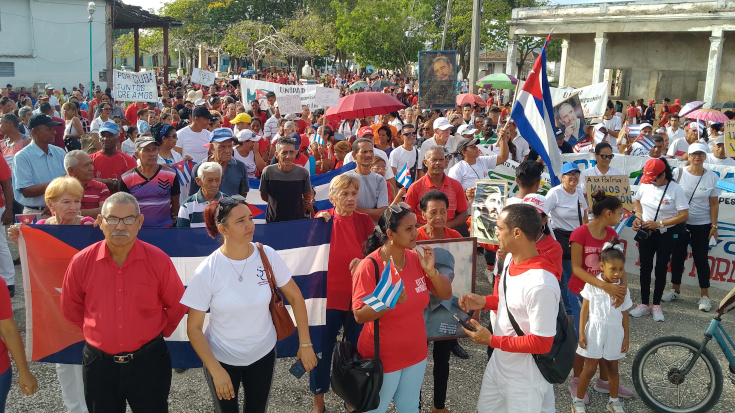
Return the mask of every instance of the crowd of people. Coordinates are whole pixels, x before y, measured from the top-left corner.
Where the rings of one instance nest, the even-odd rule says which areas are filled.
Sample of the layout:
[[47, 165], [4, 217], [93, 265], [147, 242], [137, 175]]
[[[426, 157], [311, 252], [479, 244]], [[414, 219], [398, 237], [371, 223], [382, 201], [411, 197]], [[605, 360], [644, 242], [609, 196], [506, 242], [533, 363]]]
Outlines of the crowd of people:
[[[400, 111], [358, 119], [329, 120], [322, 109], [281, 114], [275, 93], [267, 93], [264, 102], [242, 100], [239, 88], [225, 80], [205, 89], [180, 80], [159, 85], [159, 102], [122, 104], [98, 88], [89, 95], [81, 84], [68, 95], [47, 84], [44, 91], [4, 88], [0, 100], [2, 223], [11, 224], [15, 214], [36, 214], [41, 225], [99, 225], [106, 238], [75, 255], [67, 270], [61, 296], [63, 316], [82, 330], [86, 343], [81, 366], [57, 364], [64, 402], [69, 412], [123, 412], [127, 403], [133, 411], [166, 411], [172, 372], [165, 340], [187, 312], [188, 337], [202, 364], [216, 411], [236, 412], [239, 387], [245, 392], [245, 412], [266, 412], [274, 369], [276, 334], [268, 308], [270, 297], [265, 271], [272, 268], [275, 283], [293, 308], [299, 344], [298, 357], [308, 373], [314, 413], [324, 412], [334, 345], [341, 331], [366, 359], [374, 356], [375, 322], [379, 320], [383, 380], [377, 412], [386, 412], [392, 401], [400, 413], [417, 411], [428, 351], [424, 313], [428, 306], [452, 299], [452, 267], [441, 253], [427, 247], [416, 249], [416, 241], [468, 237], [476, 182], [510, 159], [516, 163], [517, 194], [507, 199], [497, 221], [498, 245], [481, 245], [494, 294], [461, 296], [456, 304], [464, 311], [491, 310], [494, 318], [489, 329], [472, 320], [465, 332], [475, 343], [488, 347], [489, 360], [476, 406], [479, 412], [554, 412], [554, 390], [537, 368], [532, 355], [549, 352], [560, 301], [578, 331], [579, 347], [569, 385], [575, 413], [586, 412], [588, 386], [600, 367], [593, 389], [610, 395], [607, 410], [624, 413], [623, 399], [635, 394], [619, 382], [618, 361], [628, 351], [628, 316], [665, 321], [660, 302], [680, 299], [684, 252], [691, 244], [701, 289], [698, 309], [710, 312], [707, 240], [717, 236], [718, 200], [717, 178], [705, 164], [735, 165], [725, 154], [721, 124], [682, 123], [675, 105], [627, 107], [609, 101], [605, 116], [580, 126], [581, 138], [573, 147], [564, 133], [556, 135], [560, 152], [594, 152], [596, 165], [581, 172], [573, 162], [562, 165], [560, 183], [544, 196], [537, 194], [545, 165], [520, 134], [499, 94], [484, 94], [485, 105], [465, 104], [449, 110], [420, 110], [416, 105], [417, 82], [395, 76], [393, 85], [383, 90], [408, 105]], [[289, 268], [272, 248], [254, 243], [253, 214], [246, 201], [251, 179], [258, 179], [267, 223], [319, 218], [333, 223], [327, 282], [325, 349], [317, 359], [309, 336], [307, 307]], [[597, 191], [589, 198], [584, 190], [584, 176], [621, 174], [609, 164], [616, 154], [648, 157], [634, 202], [634, 230], [648, 234], [639, 240], [641, 303], [632, 310], [623, 248], [614, 229], [624, 209], [619, 199]], [[159, 248], [136, 239], [141, 227], [200, 227], [223, 244], [200, 264], [186, 289], [171, 261]], [[0, 389], [3, 402], [9, 390], [10, 354], [16, 362], [24, 395], [36, 392], [37, 384], [28, 368], [9, 302], [14, 293], [14, 263], [6, 243], [0, 240], [0, 275], [8, 288], [0, 288]], [[450, 356], [470, 357], [455, 339], [433, 342], [433, 413], [446, 412]], [[406, 286], [393, 309], [375, 310], [362, 300], [376, 288], [376, 277], [390, 261]], [[332, 209], [318, 211], [310, 178], [351, 164], [348, 171], [335, 176], [328, 187]], [[656, 144], [643, 151], [624, 126], [634, 124]], [[350, 74], [325, 80], [345, 93], [362, 77]], [[665, 158], [686, 159], [690, 164], [675, 177]], [[296, 83], [296, 78], [277, 73], [263, 80]], [[672, 263], [672, 288], [665, 292], [668, 263]], [[404, 169], [412, 179], [407, 188], [397, 176]], [[17, 243], [19, 228], [12, 225], [7, 236]], [[655, 278], [652, 302], [650, 297], [651, 271]]]

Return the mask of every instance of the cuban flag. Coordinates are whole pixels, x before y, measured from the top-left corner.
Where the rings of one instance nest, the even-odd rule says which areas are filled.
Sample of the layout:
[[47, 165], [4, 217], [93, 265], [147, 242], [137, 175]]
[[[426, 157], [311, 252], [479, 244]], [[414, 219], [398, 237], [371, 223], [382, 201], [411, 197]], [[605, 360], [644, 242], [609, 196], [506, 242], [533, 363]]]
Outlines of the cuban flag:
[[640, 135], [641, 127], [641, 125], [637, 124], [628, 124], [630, 125], [626, 125], [626, 135], [636, 137]]
[[194, 162], [187, 160], [182, 160], [182, 161], [175, 163], [171, 165], [177, 171], [177, 175], [179, 182], [182, 186], [189, 184], [192, 178], [192, 173], [194, 166]]
[[650, 151], [651, 149], [655, 144], [651, 137], [648, 136], [644, 134], [639, 134], [637, 139], [633, 142], [637, 143], [643, 147], [645, 151]]
[[316, 133], [314, 136], [314, 142], [315, 142], [321, 145], [324, 145], [325, 143], [324, 139], [323, 139], [319, 133]]
[[392, 310], [395, 306], [398, 298], [403, 289], [403, 283], [396, 269], [392, 259], [391, 259], [384, 268], [379, 281], [374, 292], [368, 295], [363, 298], [363, 303], [369, 306], [378, 312], [388, 308]]
[[34, 224], [38, 219], [39, 214], [15, 214], [15, 218], [16, 218], [15, 222], [17, 223], [26, 224]]
[[604, 141], [606, 137], [606, 133], [605, 133], [598, 129], [596, 129], [595, 132], [594, 136], [594, 140], [595, 144], [598, 144]]
[[[22, 266], [26, 315], [26, 353], [32, 361], [56, 363], [80, 364], [84, 339], [81, 329], [64, 318], [60, 307], [61, 287], [66, 269], [73, 256], [82, 249], [104, 238], [100, 229], [85, 225], [75, 226], [49, 225], [22, 225], [19, 243]], [[332, 223], [319, 219], [307, 219], [255, 226], [254, 240], [274, 248], [292, 271], [294, 279], [306, 301], [310, 334], [316, 353], [324, 351], [321, 337], [326, 333], [327, 279]], [[161, 248], [171, 259], [185, 286], [193, 278], [195, 270], [202, 261], [220, 246], [219, 242], [210, 238], [203, 228], [142, 228], [138, 234], [139, 239]], [[176, 330], [166, 339], [173, 366], [177, 368], [194, 368], [203, 365], [188, 341], [186, 315]], [[299, 349], [298, 332], [276, 344], [278, 357], [294, 357]], [[289, 312], [293, 315], [290, 305], [286, 302]]]
[[401, 169], [396, 177], [396, 181], [400, 184], [407, 189], [411, 185], [412, 181], [411, 175], [409, 170], [407, 164], [404, 164], [403, 168]]
[[550, 90], [546, 70], [546, 49], [552, 34], [549, 34], [543, 48], [526, 80], [517, 95], [516, 101], [511, 112], [511, 117], [515, 122], [521, 135], [540, 156], [549, 169], [552, 186], [557, 186], [560, 182], [558, 177], [562, 164], [561, 155], [556, 142], [556, 132]]

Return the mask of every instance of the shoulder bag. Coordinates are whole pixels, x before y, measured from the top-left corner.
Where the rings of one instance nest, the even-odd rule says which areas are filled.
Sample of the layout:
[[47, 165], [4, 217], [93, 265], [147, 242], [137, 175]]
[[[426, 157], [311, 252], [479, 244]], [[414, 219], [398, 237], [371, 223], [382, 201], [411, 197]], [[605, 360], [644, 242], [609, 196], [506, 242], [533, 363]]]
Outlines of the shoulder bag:
[[[637, 231], [636, 236], [635, 234], [634, 240], [640, 243], [641, 242], [647, 240], [650, 236], [653, 230], [640, 227]], [[666, 186], [663, 193], [661, 198], [655, 215], [653, 221], [656, 221], [663, 201], [667, 190], [669, 186], [670, 180]]]
[[[571, 260], [571, 254], [570, 237], [573, 231], [569, 231], [560, 229], [553, 229], [554, 234], [556, 239], [561, 245], [563, 253], [561, 258], [564, 260]], [[583, 221], [581, 207], [578, 199], [577, 206], [578, 218], [580, 226], [583, 226]], [[577, 194], [576, 189], [574, 194]]]
[[[674, 234], [683, 234], [688, 231], [686, 225], [686, 221], [685, 221], [678, 224], [674, 225], [672, 229], [674, 232]], [[698, 187], [707, 171], [705, 168], [703, 172], [694, 188], [689, 200], [688, 204], [691, 210], [691, 203]], [[683, 176], [683, 170], [682, 173]]]
[[262, 244], [258, 242], [255, 246], [258, 248], [267, 277], [272, 294], [269, 308], [276, 331], [277, 335], [277, 340], [280, 341], [292, 335], [296, 329], [293, 321], [284, 304], [282, 296], [276, 285], [274, 274]]
[[[573, 366], [576, 353], [577, 343], [577, 338], [576, 331], [573, 324], [567, 315], [562, 301], [560, 299], [558, 313], [556, 319], [556, 331], [551, 350], [545, 354], [532, 354], [538, 368], [544, 378], [551, 384], [560, 384], [565, 382]], [[525, 335], [514, 318], [507, 305], [507, 277], [508, 269], [506, 268], [503, 274], [503, 293], [506, 306], [506, 310], [510, 321], [516, 333], [519, 337]]]
[[[330, 381], [332, 388], [336, 394], [357, 411], [362, 412], [376, 409], [380, 403], [379, 393], [383, 383], [383, 367], [379, 353], [379, 318], [374, 322], [374, 339], [375, 357], [371, 359], [364, 359], [359, 353], [355, 345], [345, 340], [345, 333], [340, 342], [335, 343]], [[374, 263], [376, 285], [379, 281], [379, 268], [377, 262], [371, 257], [367, 257]]]

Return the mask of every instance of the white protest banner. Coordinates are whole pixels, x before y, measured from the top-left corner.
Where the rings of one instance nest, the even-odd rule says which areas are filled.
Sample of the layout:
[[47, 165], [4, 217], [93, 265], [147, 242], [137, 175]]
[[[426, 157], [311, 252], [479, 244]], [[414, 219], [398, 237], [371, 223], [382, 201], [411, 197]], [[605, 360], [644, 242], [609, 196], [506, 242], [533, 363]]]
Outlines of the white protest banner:
[[156, 84], [155, 72], [133, 72], [113, 70], [113, 98], [115, 101], [134, 102], [158, 102], [158, 94]]
[[209, 86], [214, 84], [216, 75], [214, 73], [197, 68], [193, 68], [191, 76], [191, 82], [199, 84], [205, 86]]
[[[240, 78], [240, 84], [243, 100], [250, 102], [254, 100], [258, 100], [262, 108], [267, 108], [268, 106], [265, 96], [268, 92], [274, 92], [278, 101], [282, 95], [297, 95], [301, 97], [301, 105], [308, 105], [312, 111], [323, 107], [315, 103], [316, 93], [316, 89], [322, 89], [321, 85], [288, 85], [251, 79]], [[302, 112], [300, 108], [298, 112]]]
[[317, 106], [324, 107], [337, 107], [340, 96], [340, 92], [339, 89], [329, 88], [323, 88], [317, 88], [316, 90], [314, 102]]
[[297, 95], [280, 95], [282, 96], [277, 96], [277, 100], [279, 111], [282, 115], [300, 113], [302, 112], [301, 98]]
[[603, 116], [606, 108], [609, 92], [608, 82], [602, 82], [579, 88], [550, 88], [552, 103], [554, 106], [573, 95], [578, 93], [585, 118], [594, 118]]

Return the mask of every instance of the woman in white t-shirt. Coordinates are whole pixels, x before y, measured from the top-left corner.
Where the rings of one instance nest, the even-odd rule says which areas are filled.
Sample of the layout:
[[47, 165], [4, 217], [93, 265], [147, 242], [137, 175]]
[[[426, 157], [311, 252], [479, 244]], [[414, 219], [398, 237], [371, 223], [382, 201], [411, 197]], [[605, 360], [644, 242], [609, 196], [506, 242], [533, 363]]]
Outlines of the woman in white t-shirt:
[[[654, 321], [664, 322], [664, 316], [660, 304], [666, 282], [670, 257], [675, 245], [675, 225], [687, 221], [689, 214], [688, 200], [681, 186], [673, 181], [672, 170], [663, 158], [649, 159], [644, 166], [639, 188], [634, 197], [634, 208], [636, 217], [632, 226], [633, 230], [647, 229], [649, 234], [645, 239], [637, 235], [639, 253], [641, 294], [642, 303], [630, 312], [630, 316], [637, 317], [652, 314]], [[651, 273], [654, 269], [654, 255], [656, 259], [655, 270], [655, 280], [652, 306], [650, 306], [650, 295]]]
[[588, 220], [586, 211], [588, 207], [584, 194], [579, 187], [580, 171], [575, 163], [564, 163], [561, 169], [561, 178], [562, 184], [554, 187], [546, 194], [546, 206], [549, 212], [550, 222], [549, 224], [562, 247], [563, 254], [562, 259], [562, 266], [561, 293], [567, 314], [571, 316], [573, 308], [570, 304], [568, 294], [568, 283], [573, 272], [571, 257], [571, 249], [569, 240], [572, 232], [582, 225], [586, 224]]
[[[223, 245], [203, 261], [197, 268], [180, 302], [189, 307], [187, 331], [192, 346], [204, 364], [205, 376], [217, 411], [238, 412], [238, 393], [241, 382], [245, 395], [244, 412], [266, 413], [275, 364], [275, 348], [277, 337], [269, 309], [271, 290], [261, 254], [253, 241], [254, 225], [251, 211], [244, 198], [236, 195], [208, 204], [203, 213], [208, 235], [221, 238]], [[286, 264], [272, 248], [264, 246], [264, 252], [273, 270], [275, 282], [292, 307], [297, 326], [300, 345], [297, 356], [301, 360], [307, 373], [316, 366], [317, 361], [310, 339], [305, 301]], [[202, 331], [207, 310], [210, 315], [206, 332]]]
[[579, 187], [585, 195], [587, 193], [585, 185], [586, 177], [591, 176], [620, 175], [624, 175], [622, 171], [616, 168], [609, 166], [614, 156], [612, 146], [607, 142], [601, 142], [596, 145], [594, 150], [595, 154], [596, 162], [595, 166], [581, 171], [580, 178]]
[[702, 143], [695, 143], [690, 146], [688, 151], [690, 166], [682, 170], [679, 184], [682, 188], [689, 205], [689, 215], [686, 225], [686, 231], [680, 232], [672, 255], [671, 266], [671, 275], [672, 289], [662, 295], [662, 300], [667, 302], [678, 299], [680, 294], [680, 286], [684, 268], [684, 263], [687, 256], [687, 247], [691, 245], [693, 258], [697, 273], [701, 294], [698, 306], [701, 311], [711, 311], [712, 305], [708, 295], [708, 289], [710, 285], [710, 269], [708, 255], [708, 249], [710, 238], [717, 238], [717, 224], [719, 209], [719, 197], [721, 190], [717, 188], [718, 177], [714, 172], [706, 170], [703, 165], [707, 155], [706, 149]]

